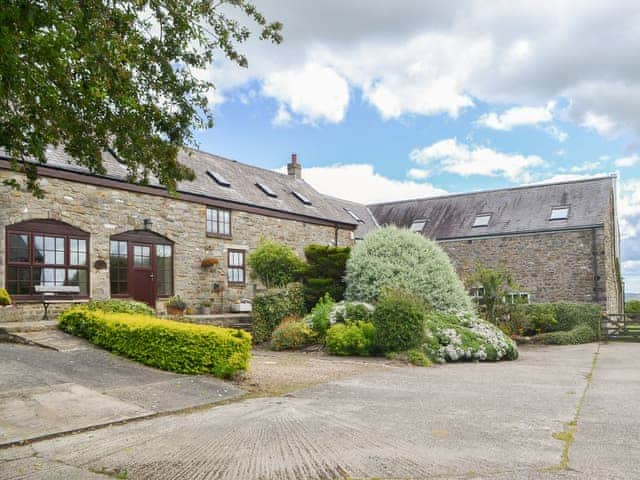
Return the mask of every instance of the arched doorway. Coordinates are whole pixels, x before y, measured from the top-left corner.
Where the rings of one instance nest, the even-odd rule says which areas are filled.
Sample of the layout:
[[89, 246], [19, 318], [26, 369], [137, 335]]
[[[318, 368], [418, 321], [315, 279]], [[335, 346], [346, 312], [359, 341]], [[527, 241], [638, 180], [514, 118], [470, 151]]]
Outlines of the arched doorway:
[[173, 296], [173, 242], [165, 237], [154, 232], [146, 230], [133, 230], [115, 235], [110, 238], [110, 276], [111, 298], [129, 298], [146, 303], [154, 308], [157, 298]]

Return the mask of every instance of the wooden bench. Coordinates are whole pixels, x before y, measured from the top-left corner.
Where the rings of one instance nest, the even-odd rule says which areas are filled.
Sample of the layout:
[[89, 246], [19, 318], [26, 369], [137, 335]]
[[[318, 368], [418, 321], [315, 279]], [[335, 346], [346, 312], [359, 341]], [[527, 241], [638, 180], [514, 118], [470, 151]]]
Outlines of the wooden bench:
[[44, 285], [35, 285], [35, 292], [42, 294], [42, 303], [44, 307], [44, 314], [42, 320], [48, 320], [48, 309], [51, 304], [76, 303], [83, 303], [87, 301], [75, 299], [72, 297], [79, 294], [80, 292], [79, 286]]

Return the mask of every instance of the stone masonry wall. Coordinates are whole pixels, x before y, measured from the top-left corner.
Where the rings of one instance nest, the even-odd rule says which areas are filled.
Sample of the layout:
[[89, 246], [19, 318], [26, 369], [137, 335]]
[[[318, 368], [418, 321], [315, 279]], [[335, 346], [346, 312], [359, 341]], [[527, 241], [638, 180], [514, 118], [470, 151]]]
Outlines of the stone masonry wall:
[[[226, 280], [227, 249], [232, 248], [250, 251], [255, 248], [262, 237], [272, 238], [291, 246], [303, 257], [303, 247], [310, 243], [333, 244], [336, 235], [334, 227], [315, 225], [232, 210], [232, 240], [206, 237], [206, 205], [49, 178], [42, 178], [42, 186], [46, 192], [46, 198], [40, 201], [30, 194], [16, 191], [5, 185], [0, 185], [0, 272], [0, 288], [5, 285], [5, 226], [31, 219], [56, 219], [67, 223], [90, 233], [90, 281], [91, 297], [98, 299], [110, 298], [109, 271], [92, 268], [98, 258], [109, 262], [109, 242], [112, 235], [131, 230], [143, 228], [143, 219], [150, 218], [153, 222], [153, 231], [174, 241], [174, 292], [182, 296], [191, 306], [201, 301], [211, 301], [228, 309], [231, 302], [244, 297], [252, 297], [255, 287], [247, 272], [247, 284], [244, 288], [228, 287]], [[214, 271], [205, 271], [199, 266], [204, 257], [215, 257], [221, 262]], [[353, 244], [352, 231], [338, 230], [338, 245], [344, 246]], [[0, 181], [10, 177], [20, 178], [17, 173], [1, 170]], [[214, 283], [223, 285], [222, 293], [214, 293]]]
[[[502, 267], [510, 272], [521, 291], [530, 293], [532, 302], [555, 302], [560, 301], [583, 302], [595, 302], [594, 289], [594, 282], [592, 230], [575, 231], [499, 237], [480, 239], [441, 242], [440, 246], [447, 252], [463, 281], [472, 272], [475, 264], [479, 263], [492, 268]], [[599, 278], [597, 283], [599, 303], [606, 305], [604, 258], [604, 233], [602, 227], [595, 230], [598, 272]]]
[[622, 288], [620, 274], [620, 268], [616, 244], [618, 235], [614, 212], [614, 200], [612, 196], [609, 202], [605, 223], [604, 231], [605, 243], [604, 255], [605, 259], [605, 278], [607, 293], [607, 300], [606, 309], [607, 313], [615, 313], [620, 314], [624, 312], [624, 306], [622, 303]]

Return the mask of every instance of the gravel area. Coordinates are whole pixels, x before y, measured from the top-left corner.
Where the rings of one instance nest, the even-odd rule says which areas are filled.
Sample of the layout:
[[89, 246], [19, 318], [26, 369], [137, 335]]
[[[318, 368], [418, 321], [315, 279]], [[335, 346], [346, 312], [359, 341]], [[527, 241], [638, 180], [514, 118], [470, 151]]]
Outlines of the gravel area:
[[255, 349], [253, 353], [249, 371], [241, 375], [236, 381], [239, 387], [250, 392], [254, 396], [281, 395], [301, 388], [344, 378], [368, 372], [393, 369], [407, 364], [382, 358], [350, 357], [340, 357], [330, 356], [321, 351], [276, 352], [263, 349]]

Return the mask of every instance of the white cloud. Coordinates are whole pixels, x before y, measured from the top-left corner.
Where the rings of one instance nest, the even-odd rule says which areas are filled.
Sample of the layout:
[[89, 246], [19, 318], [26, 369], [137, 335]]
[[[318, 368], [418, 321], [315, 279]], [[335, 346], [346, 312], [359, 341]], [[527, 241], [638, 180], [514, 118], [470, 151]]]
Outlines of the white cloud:
[[515, 127], [531, 125], [537, 125], [543, 123], [547, 123], [553, 121], [553, 115], [549, 106], [543, 107], [517, 107], [511, 108], [500, 114], [492, 112], [483, 115], [475, 122], [479, 125], [496, 130], [509, 131]]
[[635, 165], [640, 162], [640, 155], [636, 154], [620, 158], [615, 161], [615, 165], [618, 167], [630, 167]]
[[337, 124], [343, 120], [349, 101], [349, 86], [346, 80], [332, 68], [314, 63], [310, 63], [299, 69], [295, 68], [280, 72], [273, 73], [267, 76], [263, 85], [263, 93], [267, 96], [277, 99], [280, 103], [280, 107], [274, 123], [280, 115], [284, 104], [290, 111], [302, 116], [304, 122], [313, 123], [319, 120]]
[[544, 161], [538, 155], [525, 155], [505, 153], [497, 151], [488, 147], [467, 145], [459, 143], [455, 138], [451, 138], [437, 142], [429, 146], [412, 150], [409, 156], [412, 161], [422, 165], [436, 165], [439, 170], [464, 176], [476, 175], [491, 176], [502, 176], [512, 181], [528, 181], [530, 177], [529, 169], [543, 165]]
[[[414, 198], [428, 197], [447, 194], [446, 190], [434, 187], [429, 183], [390, 179], [376, 172], [372, 164], [337, 164], [324, 167], [307, 167], [302, 170], [303, 179], [313, 186], [317, 190], [325, 194], [365, 204]], [[284, 166], [279, 171], [287, 171]]]
[[592, 129], [596, 131], [601, 135], [606, 136], [613, 134], [616, 129], [617, 125], [610, 117], [606, 115], [602, 115], [591, 112], [587, 112], [582, 116], [581, 126]]
[[423, 180], [427, 178], [428, 178], [431, 173], [429, 170], [425, 169], [411, 168], [407, 173], [407, 177], [417, 180]]
[[622, 264], [623, 269], [626, 271], [635, 271], [639, 273], [640, 273], [640, 260], [627, 260], [629, 261], [624, 261]]
[[272, 124], [279, 126], [285, 126], [290, 124], [292, 119], [290, 112], [287, 109], [285, 105], [281, 104], [278, 109], [276, 116], [272, 119]]
[[601, 165], [599, 161], [594, 161], [592, 162], [586, 162], [580, 165], [574, 166], [570, 168], [570, 171], [576, 173], [591, 171], [592, 171], [600, 167], [600, 165]]
[[566, 141], [567, 140], [569, 135], [564, 131], [554, 125], [550, 125], [546, 127], [545, 128], [545, 132], [555, 139], [556, 140], [561, 143]]

